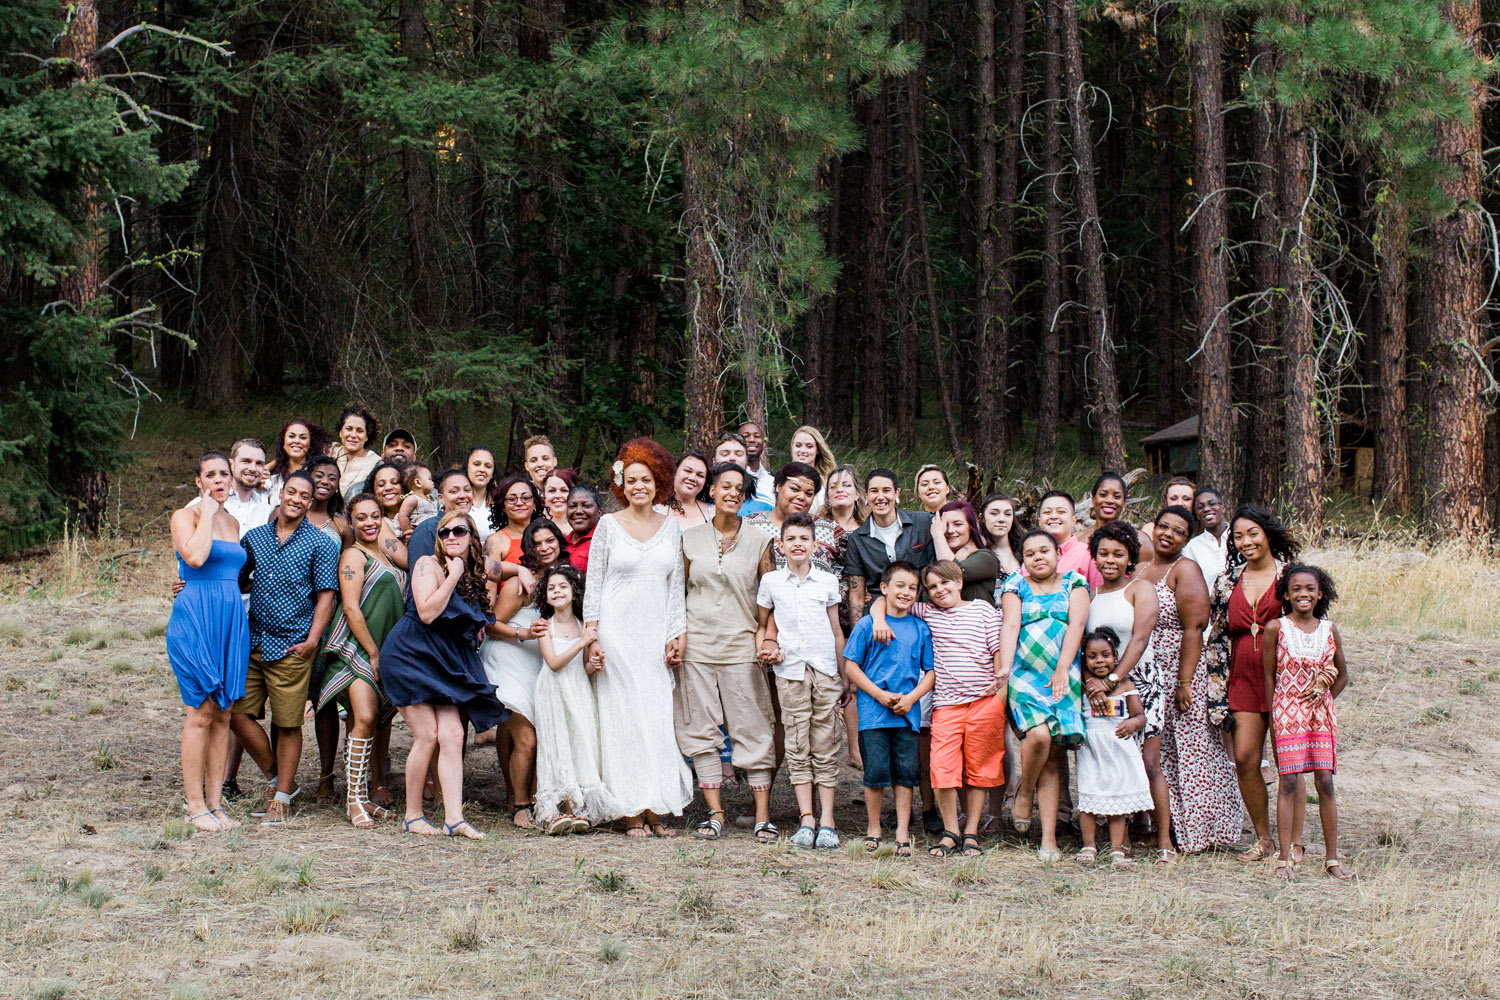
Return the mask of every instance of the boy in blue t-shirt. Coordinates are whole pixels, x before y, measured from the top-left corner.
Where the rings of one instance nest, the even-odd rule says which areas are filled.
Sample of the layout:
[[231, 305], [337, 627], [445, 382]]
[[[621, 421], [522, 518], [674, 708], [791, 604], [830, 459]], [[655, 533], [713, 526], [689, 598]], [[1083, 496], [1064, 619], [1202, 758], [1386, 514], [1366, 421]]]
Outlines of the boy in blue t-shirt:
[[882, 574], [881, 587], [886, 603], [885, 617], [893, 638], [887, 643], [874, 642], [872, 619], [867, 615], [855, 625], [843, 651], [846, 683], [858, 691], [859, 743], [864, 765], [863, 783], [867, 812], [866, 851], [873, 852], [881, 846], [881, 816], [885, 788], [893, 786], [897, 818], [896, 856], [911, 857], [909, 826], [913, 790], [920, 782], [918, 739], [921, 721], [920, 700], [934, 685], [934, 659], [931, 633], [927, 623], [909, 614], [920, 589], [918, 569], [906, 560], [890, 561]]

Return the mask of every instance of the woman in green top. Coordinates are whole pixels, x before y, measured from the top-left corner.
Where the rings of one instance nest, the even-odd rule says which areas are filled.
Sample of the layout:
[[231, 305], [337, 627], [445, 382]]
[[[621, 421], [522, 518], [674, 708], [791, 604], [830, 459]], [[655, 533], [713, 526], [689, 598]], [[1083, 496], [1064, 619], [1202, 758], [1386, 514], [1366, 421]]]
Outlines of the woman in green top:
[[931, 523], [934, 546], [934, 560], [952, 560], [958, 563], [963, 573], [962, 600], [979, 600], [995, 605], [996, 579], [1000, 569], [999, 559], [990, 547], [973, 508], [967, 501], [957, 500], [943, 504]]
[[371, 802], [367, 792], [377, 725], [386, 733], [395, 712], [381, 689], [379, 678], [379, 649], [386, 636], [403, 614], [405, 577], [378, 544], [383, 521], [380, 503], [374, 495], [363, 492], [352, 501], [350, 515], [355, 542], [341, 554], [339, 573], [341, 605], [323, 648], [326, 666], [318, 706], [320, 710], [337, 702], [348, 707], [348, 744], [346, 754], [346, 807], [351, 824], [363, 830], [375, 826], [371, 814], [381, 818], [388, 810]]

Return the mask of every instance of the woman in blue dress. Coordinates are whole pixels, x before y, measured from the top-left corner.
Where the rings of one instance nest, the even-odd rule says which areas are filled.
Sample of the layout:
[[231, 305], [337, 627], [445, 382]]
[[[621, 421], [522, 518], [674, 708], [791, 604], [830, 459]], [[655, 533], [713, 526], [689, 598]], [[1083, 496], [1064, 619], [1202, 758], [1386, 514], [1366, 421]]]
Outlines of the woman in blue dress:
[[[473, 520], [463, 511], [449, 511], [438, 521], [434, 551], [419, 556], [413, 563], [406, 613], [386, 637], [379, 654], [381, 678], [390, 701], [399, 709], [413, 737], [405, 768], [406, 798], [405, 831], [417, 834], [484, 839], [483, 835], [463, 818], [463, 745], [466, 720], [482, 733], [503, 721], [510, 713], [496, 698], [494, 686], [487, 679], [478, 650], [488, 623], [485, 556]], [[422, 813], [422, 790], [434, 749], [445, 816], [441, 830]]]
[[1012, 812], [1017, 832], [1028, 832], [1031, 822], [1030, 809], [1034, 792], [1040, 812], [1042, 835], [1038, 857], [1045, 862], [1061, 859], [1055, 836], [1060, 790], [1060, 765], [1067, 747], [1085, 741], [1085, 728], [1081, 710], [1081, 676], [1078, 655], [1089, 612], [1089, 594], [1086, 580], [1078, 572], [1057, 573], [1058, 545], [1046, 531], [1032, 530], [1022, 539], [1022, 572], [1010, 575], [1003, 587], [1002, 604], [1001, 674], [1009, 676], [1008, 692], [1011, 721], [1020, 737], [1021, 774]]
[[189, 823], [202, 832], [218, 833], [239, 825], [219, 804], [229, 741], [230, 706], [244, 695], [249, 652], [248, 622], [239, 587], [239, 576], [247, 554], [239, 543], [240, 523], [222, 508], [232, 485], [229, 459], [219, 452], [207, 452], [198, 461], [196, 484], [202, 492], [198, 502], [173, 512], [169, 525], [184, 587], [175, 598], [165, 638], [167, 653], [187, 711], [181, 741], [182, 770]]

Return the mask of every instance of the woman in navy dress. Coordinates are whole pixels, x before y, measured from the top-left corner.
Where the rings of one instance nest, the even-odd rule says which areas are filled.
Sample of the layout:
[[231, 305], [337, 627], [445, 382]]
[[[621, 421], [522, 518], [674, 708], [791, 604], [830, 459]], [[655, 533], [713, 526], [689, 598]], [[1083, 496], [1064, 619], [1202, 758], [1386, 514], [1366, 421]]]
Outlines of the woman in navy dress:
[[181, 741], [182, 770], [189, 823], [202, 832], [218, 833], [239, 825], [219, 804], [229, 740], [230, 706], [244, 695], [249, 652], [248, 622], [239, 587], [239, 575], [247, 556], [239, 541], [240, 523], [222, 507], [232, 483], [229, 459], [219, 452], [207, 452], [198, 461], [196, 484], [202, 493], [197, 502], [174, 512], [169, 523], [184, 586], [175, 598], [165, 638], [167, 653], [187, 711]]
[[[463, 818], [463, 745], [466, 719], [481, 733], [502, 722], [509, 713], [497, 700], [477, 651], [488, 623], [485, 558], [473, 520], [463, 511], [449, 511], [438, 522], [434, 551], [414, 559], [406, 613], [387, 636], [380, 650], [381, 677], [388, 697], [401, 713], [413, 737], [406, 763], [406, 815], [402, 826], [409, 833], [483, 839], [483, 835]], [[440, 829], [422, 814], [422, 789], [434, 748], [438, 754], [437, 772], [445, 811], [445, 825]]]

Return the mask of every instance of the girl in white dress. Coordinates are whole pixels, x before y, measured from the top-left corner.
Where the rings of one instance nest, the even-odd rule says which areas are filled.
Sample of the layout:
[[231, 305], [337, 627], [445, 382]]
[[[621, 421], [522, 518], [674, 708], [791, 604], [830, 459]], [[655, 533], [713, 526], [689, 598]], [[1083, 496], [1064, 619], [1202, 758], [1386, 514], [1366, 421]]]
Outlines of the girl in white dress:
[[1114, 865], [1130, 865], [1125, 845], [1126, 821], [1131, 813], [1152, 808], [1152, 797], [1136, 736], [1147, 722], [1134, 683], [1126, 677], [1110, 683], [1107, 678], [1116, 676], [1118, 639], [1108, 628], [1088, 633], [1083, 640], [1084, 673], [1107, 683], [1105, 694], [1099, 701], [1088, 700], [1085, 710], [1085, 742], [1077, 748], [1077, 771], [1081, 834], [1084, 845], [1077, 856], [1078, 863], [1089, 864], [1096, 860], [1096, 817], [1107, 818], [1111, 842], [1111, 860]]
[[614, 465], [614, 493], [626, 509], [600, 518], [590, 549], [584, 603], [585, 624], [596, 629], [598, 638], [588, 654], [592, 663], [603, 667], [595, 678], [602, 776], [631, 837], [675, 835], [661, 820], [661, 813], [679, 815], [692, 798], [691, 773], [679, 751], [675, 738], [672, 693], [675, 686], [674, 669], [681, 664], [686, 626], [684, 573], [680, 529], [672, 518], [652, 511], [652, 504], [664, 502], [671, 487], [675, 463], [665, 448], [650, 439], [636, 438], [624, 444]]
[[597, 712], [594, 692], [585, 663], [586, 650], [597, 638], [596, 630], [582, 623], [584, 583], [580, 574], [567, 562], [559, 562], [543, 572], [539, 583], [541, 616], [552, 624], [538, 641], [547, 668], [537, 678], [533, 700], [538, 743], [536, 817], [549, 835], [585, 832], [595, 818], [619, 813], [601, 778]]

